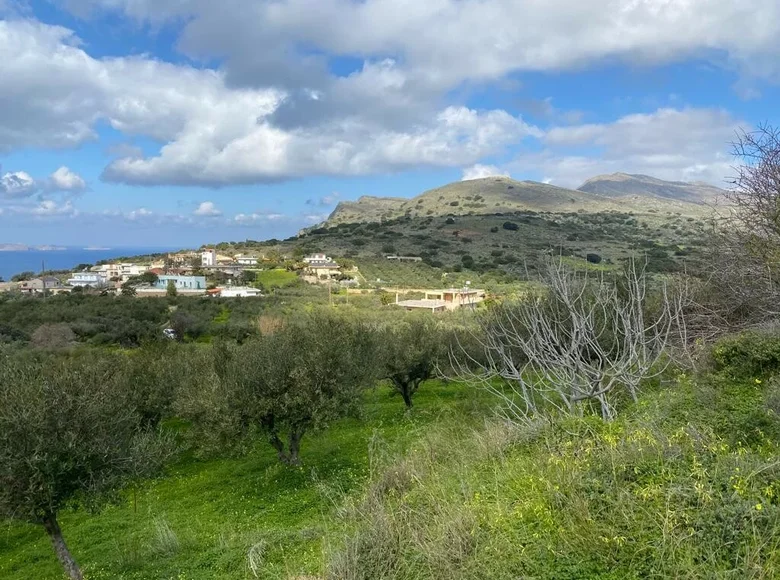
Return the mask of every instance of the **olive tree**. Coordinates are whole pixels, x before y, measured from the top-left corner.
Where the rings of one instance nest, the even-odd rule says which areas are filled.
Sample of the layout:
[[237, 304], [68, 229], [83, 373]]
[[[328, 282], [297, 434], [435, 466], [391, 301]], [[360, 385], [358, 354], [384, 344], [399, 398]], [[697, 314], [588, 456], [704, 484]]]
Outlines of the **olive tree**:
[[369, 385], [375, 376], [373, 362], [374, 342], [372, 333], [366, 326], [332, 314], [314, 313], [288, 323], [271, 333], [249, 341], [240, 346], [216, 345], [213, 354], [213, 380], [204, 382], [194, 400], [183, 400], [184, 410], [200, 427], [201, 433], [221, 436], [221, 444], [237, 441], [240, 436], [260, 431], [268, 439], [282, 462], [291, 465], [299, 465], [301, 440], [307, 432], [323, 429], [332, 421], [355, 412], [359, 407], [363, 387]]
[[82, 356], [74, 357], [4, 356], [0, 368], [0, 515], [7, 518], [40, 524], [48, 534], [57, 557], [67, 575], [73, 580], [82, 579], [82, 574], [65, 541], [57, 518], [62, 509], [83, 507], [94, 509], [115, 498], [118, 491], [131, 481], [157, 471], [169, 455], [171, 447], [166, 440], [142, 429], [141, 421], [121, 380], [121, 361], [119, 357]]
[[393, 389], [401, 395], [408, 410], [413, 408], [413, 397], [423, 382], [433, 377], [440, 359], [445, 352], [444, 336], [435, 320], [422, 318], [412, 318], [382, 330], [380, 339], [382, 367], [381, 376], [390, 381]]

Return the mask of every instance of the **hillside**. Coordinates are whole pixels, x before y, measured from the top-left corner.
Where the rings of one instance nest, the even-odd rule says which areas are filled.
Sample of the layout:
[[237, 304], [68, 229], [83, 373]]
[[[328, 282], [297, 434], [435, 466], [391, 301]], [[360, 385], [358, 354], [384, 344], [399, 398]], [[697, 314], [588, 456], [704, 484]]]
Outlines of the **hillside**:
[[389, 197], [385, 198], [372, 196], [362, 196], [356, 201], [345, 201], [339, 203], [328, 219], [328, 223], [352, 223], [364, 221], [380, 222], [402, 215], [402, 207], [407, 200], [403, 198]]
[[578, 191], [532, 181], [519, 181], [504, 177], [493, 177], [452, 183], [423, 193], [411, 199], [364, 196], [356, 201], [340, 203], [326, 221], [318, 227], [332, 227], [339, 224], [381, 222], [402, 217], [423, 217], [454, 215], [479, 215], [523, 211], [560, 213], [579, 212], [595, 213], [611, 211], [622, 212], [682, 214], [688, 216], [700, 216], [708, 210], [701, 204], [703, 200], [715, 197], [717, 189], [707, 185], [665, 182], [651, 178], [620, 179], [611, 175], [587, 181]]
[[577, 191], [621, 199], [637, 196], [645, 197], [649, 196], [698, 204], [716, 202], [726, 191], [722, 189], [703, 182], [679, 182], [665, 181], [645, 175], [634, 175], [622, 173], [613, 173], [615, 174], [597, 176], [586, 181]]
[[[404, 217], [373, 224], [344, 223], [329, 227], [314, 228], [294, 238], [264, 242], [245, 241], [219, 244], [216, 248], [227, 253], [254, 253], [285, 256], [324, 252], [335, 258], [351, 259], [356, 262], [370, 286], [380, 278], [386, 285], [416, 287], [420, 285], [450, 285], [461, 278], [489, 286], [488, 280], [523, 280], [534, 276], [534, 269], [544, 254], [565, 255], [583, 265], [590, 254], [600, 268], [616, 266], [632, 255], [647, 257], [649, 270], [656, 272], [667, 272], [681, 269], [696, 270], [707, 244], [707, 226], [703, 220], [683, 215], [649, 214], [644, 215], [616, 212], [586, 213], [573, 212], [557, 214], [519, 211], [482, 215]], [[423, 259], [417, 263], [390, 261], [385, 255], [417, 256]]]

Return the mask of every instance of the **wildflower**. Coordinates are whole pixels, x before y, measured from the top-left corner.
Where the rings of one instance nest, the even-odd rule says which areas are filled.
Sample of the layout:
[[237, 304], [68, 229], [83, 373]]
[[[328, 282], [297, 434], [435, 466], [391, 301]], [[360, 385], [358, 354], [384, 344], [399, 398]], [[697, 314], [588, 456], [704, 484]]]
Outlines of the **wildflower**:
[[755, 509], [758, 511], [760, 511], [764, 508], [763, 507], [761, 503], [759, 503], [755, 505]]

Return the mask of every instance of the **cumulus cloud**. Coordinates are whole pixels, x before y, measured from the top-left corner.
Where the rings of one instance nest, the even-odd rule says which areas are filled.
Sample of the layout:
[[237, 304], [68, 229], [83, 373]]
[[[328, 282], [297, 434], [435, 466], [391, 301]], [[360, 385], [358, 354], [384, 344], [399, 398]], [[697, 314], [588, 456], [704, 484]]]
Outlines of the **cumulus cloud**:
[[[735, 132], [740, 126], [748, 127], [722, 109], [678, 109], [664, 108], [648, 114], [636, 114], [623, 117], [612, 123], [579, 125], [551, 129], [542, 139], [548, 148], [538, 153], [522, 155], [511, 164], [513, 171], [542, 171], [546, 180], [560, 186], [577, 187], [587, 179], [599, 174], [621, 172], [649, 174], [664, 179], [690, 181], [703, 181], [724, 187], [724, 180], [730, 173], [731, 161], [726, 152]], [[590, 150], [592, 154], [584, 155], [582, 150]]]
[[[610, 0], [607, 4], [569, 0], [518, 2], [511, 0], [439, 0], [400, 3], [396, 0], [283, 0], [249, 3], [239, 0], [68, 0], [69, 9], [82, 18], [109, 9], [156, 27], [174, 21], [181, 32], [176, 47], [190, 58], [222, 63], [219, 69], [165, 63], [145, 56], [93, 58], [70, 29], [22, 19], [0, 21], [0, 152], [27, 147], [74, 147], [97, 138], [96, 125], [103, 122], [130, 139], [138, 137], [161, 143], [159, 150], [146, 154], [136, 148], [118, 150], [102, 175], [105, 180], [136, 185], [190, 185], [215, 187], [275, 181], [315, 175], [364, 175], [424, 167], [472, 167], [528, 137], [541, 139], [543, 132], [503, 110], [477, 110], [456, 104], [446, 107], [455, 88], [502, 80], [516, 72], [572, 70], [617, 60], [639, 65], [673, 62], [696, 57], [764, 79], [780, 79], [780, 4], [775, 0], [756, 0], [750, 3], [715, 0]], [[573, 123], [576, 134], [558, 126], [545, 140], [549, 149], [607, 139], [602, 127], [580, 124], [576, 112], [561, 112], [545, 101], [538, 103], [550, 122]], [[708, 174], [713, 161], [685, 155], [690, 173]], [[331, 59], [344, 56], [362, 63], [344, 74], [334, 74]], [[576, 171], [555, 168], [556, 153], [533, 154], [550, 169], [551, 178]], [[569, 167], [596, 161], [572, 154], [565, 159]], [[429, 34], [444, 28], [448, 34]]]
[[38, 191], [39, 187], [36, 181], [27, 173], [23, 171], [10, 172], [0, 175], [0, 197], [9, 198], [11, 199], [29, 197]]
[[[106, 180], [139, 185], [175, 184], [216, 186], [273, 181], [311, 175], [360, 175], [423, 166], [449, 166], [470, 164], [528, 135], [539, 134], [538, 130], [504, 111], [481, 111], [453, 105], [422, 117], [412, 126], [395, 127], [368, 117], [336, 117], [321, 125], [288, 129], [273, 125], [271, 117], [290, 96], [285, 91], [273, 88], [231, 88], [221, 72], [174, 65], [143, 58], [93, 59], [78, 46], [78, 41], [69, 30], [28, 21], [0, 21], [0, 74], [13, 89], [8, 106], [0, 110], [0, 149], [34, 146], [59, 147], [74, 146], [96, 137], [94, 125], [101, 120], [127, 135], [142, 135], [165, 143], [157, 155], [142, 158], [136, 153], [110, 162], [103, 175]], [[365, 67], [364, 75], [344, 80], [375, 102], [385, 88], [404, 88], [403, 76], [394, 72], [391, 62]]]
[[492, 165], [487, 165], [477, 164], [463, 170], [462, 182], [463, 181], [478, 179], [494, 176], [501, 176], [510, 177], [509, 172], [500, 169], [496, 166]]
[[86, 189], [86, 183], [83, 178], [66, 167], [62, 166], [53, 173], [49, 179], [49, 186], [53, 191], [72, 192], [80, 192]]
[[0, 198], [11, 199], [27, 198], [36, 194], [59, 193], [77, 193], [86, 189], [86, 183], [82, 177], [63, 166], [58, 169], [47, 178], [43, 179], [36, 179], [25, 171], [7, 172], [0, 175]]
[[[780, 72], [775, 56], [780, 46], [780, 5], [774, 0], [755, 0], [749, 3], [718, 0], [690, 0], [675, 2], [664, 0], [611, 0], [606, 3], [559, 0], [543, 2], [518, 2], [514, 0], [433, 0], [426, 2], [399, 2], [395, 0], [283, 0], [248, 4], [243, 0], [227, 0], [217, 3], [206, 0], [68, 0], [82, 14], [91, 9], [117, 10], [140, 21], [158, 24], [171, 20], [185, 22], [179, 48], [192, 57], [226, 56], [230, 68], [240, 72], [239, 78], [257, 81], [274, 63], [257, 56], [271, 54], [279, 60], [286, 54], [299, 54], [298, 47], [313, 47], [326, 54], [365, 56], [373, 59], [396, 55], [405, 62], [411, 76], [424, 77], [442, 87], [454, 87], [465, 80], [496, 79], [514, 71], [563, 70], [615, 58], [638, 63], [664, 63], [692, 56], [724, 59], [755, 74], [776, 75]], [[447, 29], [447, 34], [431, 34], [431, 30]]]
[[199, 204], [198, 208], [193, 212], [193, 215], [201, 217], [218, 217], [222, 215], [222, 211], [220, 211], [212, 201], [206, 201]]

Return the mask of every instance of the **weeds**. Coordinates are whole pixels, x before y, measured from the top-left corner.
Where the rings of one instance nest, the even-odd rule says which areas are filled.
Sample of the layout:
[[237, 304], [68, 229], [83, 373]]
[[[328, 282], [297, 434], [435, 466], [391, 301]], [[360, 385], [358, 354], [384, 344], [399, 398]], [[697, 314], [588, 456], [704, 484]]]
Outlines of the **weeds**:
[[[777, 441], [769, 436], [759, 441], [747, 436], [741, 417], [735, 416], [730, 439], [707, 424], [725, 410], [716, 407], [701, 421], [692, 420], [680, 407], [693, 411], [706, 390], [718, 390], [718, 383], [702, 384], [684, 380], [678, 386], [645, 396], [633, 411], [608, 424], [593, 418], [569, 418], [535, 426], [489, 421], [476, 434], [444, 427], [430, 433], [407, 455], [376, 470], [363, 500], [355, 503], [346, 515], [351, 533], [329, 553], [329, 577], [334, 579], [445, 578], [772, 578], [780, 575], [780, 482]], [[763, 403], [759, 397], [748, 400], [757, 410]]]

